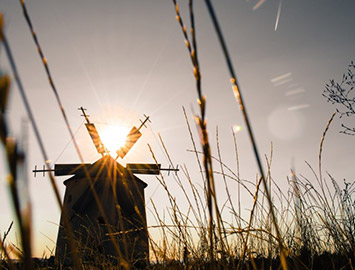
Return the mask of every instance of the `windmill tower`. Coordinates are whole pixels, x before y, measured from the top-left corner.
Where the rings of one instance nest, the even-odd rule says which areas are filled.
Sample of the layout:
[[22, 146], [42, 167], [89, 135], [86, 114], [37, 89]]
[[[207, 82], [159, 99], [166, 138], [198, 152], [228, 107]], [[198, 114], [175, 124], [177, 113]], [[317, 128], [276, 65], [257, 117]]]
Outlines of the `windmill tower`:
[[[133, 127], [127, 136], [126, 144], [118, 150], [116, 159], [112, 158], [102, 142], [94, 124], [90, 122], [88, 115], [85, 112], [85, 108], [80, 108], [86, 121], [86, 127], [101, 158], [92, 164], [56, 164], [53, 170], [55, 176], [73, 175], [63, 183], [66, 187], [63, 206], [67, 214], [79, 253], [82, 257], [84, 263], [97, 261], [98, 255], [115, 260], [123, 260], [135, 266], [143, 266], [148, 263], [149, 251], [144, 192], [147, 184], [137, 177], [136, 174], [159, 174], [161, 170], [175, 171], [179, 170], [172, 168], [164, 169], [158, 164], [128, 164], [124, 167], [116, 161], [118, 157], [123, 158], [142, 135], [140, 130], [149, 119], [146, 115], [139, 128]], [[56, 248], [56, 260], [62, 264], [71, 264], [71, 251], [69, 247], [68, 235], [64, 227], [64, 217], [62, 213]], [[35, 169], [33, 173], [49, 171]]]

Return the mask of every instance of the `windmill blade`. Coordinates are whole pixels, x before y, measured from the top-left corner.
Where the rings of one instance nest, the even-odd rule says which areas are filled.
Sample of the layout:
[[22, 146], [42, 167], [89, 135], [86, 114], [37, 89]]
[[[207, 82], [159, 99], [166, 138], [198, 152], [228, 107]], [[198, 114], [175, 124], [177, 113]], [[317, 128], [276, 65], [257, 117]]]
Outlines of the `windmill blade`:
[[150, 117], [144, 114], [145, 119], [144, 121], [140, 120], [141, 124], [138, 128], [134, 127], [131, 130], [127, 136], [126, 142], [125, 146], [121, 147], [120, 149], [116, 151], [117, 155], [117, 156], [116, 160], [119, 157], [124, 158], [124, 157], [134, 145], [142, 135], [140, 131], [140, 130], [143, 126], [146, 127], [145, 124], [147, 122], [151, 122], [150, 119]]
[[104, 155], [108, 152], [107, 151], [104, 146], [99, 135], [97, 130], [94, 124], [92, 123], [86, 123], [85, 125], [94, 144], [96, 148], [98, 153], [102, 155]]
[[154, 164], [134, 163], [127, 163], [126, 165], [126, 169], [130, 172], [134, 174], [146, 174], [159, 175], [161, 171], [168, 171], [168, 176], [170, 173], [171, 172], [175, 172], [176, 176], [179, 169], [177, 164], [176, 168], [173, 168], [175, 167], [169, 165], [169, 167], [167, 168], [161, 168], [161, 164], [157, 164], [153, 163]]
[[46, 172], [54, 172], [54, 176], [61, 176], [77, 174], [83, 174], [85, 170], [89, 170], [92, 165], [93, 164], [80, 163], [78, 164], [55, 164], [55, 165], [54, 169], [46, 169], [44, 164], [43, 169], [37, 169], [37, 165], [35, 165], [35, 169], [32, 171], [34, 174], [35, 178], [38, 172], [42, 172], [44, 177]]
[[123, 158], [134, 145], [137, 141], [142, 135], [142, 133], [135, 127], [133, 127], [127, 136], [126, 142], [125, 146], [122, 147], [118, 150], [116, 152], [118, 156], [119, 157]]
[[85, 113], [86, 109], [82, 107], [81, 107], [77, 109], [80, 110], [81, 110], [83, 114], [82, 114], [87, 122], [85, 125], [93, 142], [98, 153], [102, 155], [103, 156], [108, 153], [107, 149], [105, 148], [103, 144], [96, 128], [94, 124], [90, 122], [89, 117], [90, 116]]
[[85, 164], [80, 163], [78, 164], [55, 164], [54, 171], [54, 175], [57, 176], [61, 176], [77, 174], [84, 174], [85, 170], [88, 172], [89, 171], [92, 164], [83, 163]]
[[127, 163], [126, 165], [126, 169], [132, 173], [137, 174], [148, 174], [159, 175], [161, 167], [161, 165], [159, 164], [150, 164], [132, 163]]

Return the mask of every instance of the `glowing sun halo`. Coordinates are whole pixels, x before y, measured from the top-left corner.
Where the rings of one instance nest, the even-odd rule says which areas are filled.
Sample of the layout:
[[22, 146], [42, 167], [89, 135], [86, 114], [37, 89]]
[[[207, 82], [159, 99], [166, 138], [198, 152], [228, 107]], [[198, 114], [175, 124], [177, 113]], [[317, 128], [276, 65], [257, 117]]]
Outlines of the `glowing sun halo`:
[[129, 132], [129, 128], [120, 126], [111, 125], [103, 128], [99, 131], [101, 139], [105, 147], [109, 150], [111, 155], [116, 155], [116, 151], [120, 148], [125, 145], [126, 141], [126, 136], [127, 136]]

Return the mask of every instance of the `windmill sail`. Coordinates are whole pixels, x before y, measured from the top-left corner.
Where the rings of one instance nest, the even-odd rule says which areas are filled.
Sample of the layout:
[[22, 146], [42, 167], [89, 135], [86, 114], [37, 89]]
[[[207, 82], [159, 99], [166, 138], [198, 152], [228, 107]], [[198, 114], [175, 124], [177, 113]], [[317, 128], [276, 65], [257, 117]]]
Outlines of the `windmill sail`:
[[159, 175], [161, 169], [161, 165], [159, 164], [149, 164], [133, 163], [130, 163], [126, 164], [126, 169], [131, 172], [137, 174], [150, 174]]
[[126, 142], [125, 146], [122, 147], [118, 150], [116, 152], [119, 157], [123, 158], [133, 146], [142, 135], [142, 133], [135, 127], [133, 127], [127, 136]]
[[86, 123], [85, 125], [89, 133], [96, 148], [99, 154], [104, 155], [106, 152], [106, 150], [100, 138], [97, 130], [94, 124], [92, 123]]

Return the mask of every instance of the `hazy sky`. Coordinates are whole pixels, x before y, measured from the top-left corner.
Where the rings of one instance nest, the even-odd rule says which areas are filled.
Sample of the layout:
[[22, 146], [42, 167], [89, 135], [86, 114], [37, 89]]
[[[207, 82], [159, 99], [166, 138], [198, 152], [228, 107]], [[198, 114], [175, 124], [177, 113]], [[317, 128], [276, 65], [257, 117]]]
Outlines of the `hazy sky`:
[[[196, 141], [199, 141], [191, 110], [198, 112], [196, 92], [191, 64], [171, 1], [167, 0], [135, 0], [107, 1], [79, 0], [75, 1], [31, 0], [26, 3], [70, 122], [86, 162], [93, 162], [99, 158], [85, 129], [78, 107], [84, 106], [99, 129], [117, 122], [127, 127], [138, 125], [144, 114], [150, 115], [152, 122], [149, 128], [143, 130], [143, 136], [122, 162], [153, 162], [147, 143], [151, 145], [158, 159], [164, 166], [169, 164], [158, 142], [160, 132], [174, 164], [186, 164], [196, 186], [202, 183], [194, 155], [186, 150], [193, 148], [181, 108], [185, 106]], [[292, 166], [300, 173], [315, 181], [305, 161], [317, 169], [319, 143], [326, 124], [335, 109], [321, 96], [325, 85], [331, 79], [340, 80], [351, 60], [355, 60], [355, 1], [312, 0], [282, 1], [278, 26], [275, 32], [275, 27], [280, 1], [268, 0], [258, 7], [258, 0], [220, 0], [214, 2], [241, 87], [261, 155], [269, 155], [271, 142], [273, 146], [272, 177], [282, 187], [287, 188], [287, 177]], [[202, 77], [202, 89], [207, 98], [207, 115], [212, 153], [217, 157], [215, 135], [217, 125], [223, 161], [234, 170], [236, 166], [231, 127], [239, 124], [243, 129], [237, 134], [241, 178], [254, 181], [257, 171], [250, 143], [243, 120], [229, 82], [229, 75], [210, 19], [203, 1], [195, 1], [196, 31]], [[19, 1], [0, 0], [0, 10], [4, 15], [6, 33], [47, 151], [52, 162], [63, 163], [80, 162], [72, 144], [65, 148], [70, 139], [20, 7]], [[30, 174], [34, 166], [44, 164], [31, 129], [29, 139], [28, 163], [31, 198], [33, 202], [35, 250], [38, 257], [46, 247], [53, 248], [56, 236], [60, 214], [47, 178]], [[354, 137], [339, 134], [341, 120], [337, 117], [329, 130], [323, 150], [323, 167], [341, 184], [344, 178], [354, 181]], [[8, 111], [13, 135], [20, 136], [21, 119], [27, 116], [17, 88], [13, 83]], [[4, 233], [13, 218], [5, 180], [2, 182], [0, 192], [0, 232]], [[148, 201], [151, 196], [162, 212], [168, 205], [163, 190], [153, 176], [141, 178], [147, 182], [146, 197]], [[0, 71], [12, 75], [4, 50], [0, 47]], [[172, 175], [166, 178], [178, 201], [184, 204], [182, 193], [176, 186]], [[189, 26], [187, 1], [180, 1], [184, 22]], [[1, 178], [5, 179], [7, 168], [2, 154], [0, 162]], [[243, 194], [245, 203], [242, 207], [247, 210], [251, 206], [248, 194]], [[57, 183], [64, 196], [63, 178], [57, 178]], [[221, 187], [219, 198], [222, 204], [226, 199]], [[230, 189], [234, 192], [236, 183], [230, 182]], [[216, 182], [220, 188], [222, 179], [217, 177]], [[154, 221], [148, 213], [148, 224]], [[188, 181], [180, 171], [182, 181]], [[15, 241], [14, 231], [11, 239]]]

